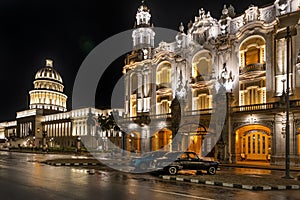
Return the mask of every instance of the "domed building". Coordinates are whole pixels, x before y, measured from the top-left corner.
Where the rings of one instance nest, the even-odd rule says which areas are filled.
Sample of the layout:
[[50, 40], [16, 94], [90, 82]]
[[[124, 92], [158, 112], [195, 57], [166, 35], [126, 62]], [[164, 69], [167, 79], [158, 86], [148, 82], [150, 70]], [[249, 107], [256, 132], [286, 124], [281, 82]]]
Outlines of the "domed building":
[[[45, 66], [37, 71], [33, 83], [33, 89], [29, 91], [30, 102], [29, 103], [29, 109], [17, 112], [16, 121], [2, 122], [0, 124], [0, 142], [7, 140], [7, 144], [10, 148], [27, 147], [33, 147], [54, 149], [67, 147], [69, 148], [78, 148], [82, 142], [83, 143], [91, 148], [96, 148], [100, 146], [104, 149], [108, 149], [107, 136], [98, 132], [100, 131], [96, 127], [98, 115], [106, 116], [113, 111], [109, 109], [103, 110], [89, 107], [68, 111], [67, 110], [67, 96], [64, 92], [64, 87], [62, 77], [53, 67], [53, 61], [49, 59], [46, 59]], [[100, 135], [102, 142], [98, 141]]]
[[67, 96], [63, 92], [64, 87], [62, 79], [60, 75], [53, 67], [53, 61], [47, 58], [46, 62], [46, 66], [38, 71], [35, 76], [35, 80], [33, 83], [35, 88], [29, 92], [30, 96], [30, 109], [36, 109], [34, 108], [56, 111], [67, 111], [66, 106]]

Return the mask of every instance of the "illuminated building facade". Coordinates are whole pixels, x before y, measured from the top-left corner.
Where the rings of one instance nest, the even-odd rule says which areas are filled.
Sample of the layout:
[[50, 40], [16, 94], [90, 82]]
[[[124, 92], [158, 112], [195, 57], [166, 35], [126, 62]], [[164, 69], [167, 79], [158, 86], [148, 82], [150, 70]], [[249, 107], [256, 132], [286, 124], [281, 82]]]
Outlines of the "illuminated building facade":
[[[300, 164], [300, 89], [300, 45], [299, 26], [294, 26], [292, 30], [293, 34], [288, 48], [285, 37], [285, 28], [280, 28], [278, 17], [291, 13], [299, 12], [300, 0], [276, 0], [274, 4], [263, 7], [251, 6], [240, 15], [236, 15], [233, 6], [224, 6], [220, 18], [216, 19], [203, 9], [199, 9], [199, 15], [185, 27], [182, 23], [173, 43], [162, 42], [155, 48], [154, 43], [156, 34], [152, 23], [150, 9], [144, 4], [139, 7], [136, 16], [136, 23], [132, 33], [133, 51], [126, 57], [123, 69], [125, 90], [124, 95], [124, 114], [118, 121], [126, 130], [126, 134], [103, 132], [99, 133], [95, 125], [98, 114], [106, 115], [111, 111], [88, 108], [66, 111], [67, 96], [63, 92], [62, 78], [53, 68], [53, 64], [50, 60], [46, 61], [46, 66], [37, 72], [33, 90], [29, 92], [30, 98], [29, 110], [18, 112], [16, 121], [0, 123], [0, 136], [8, 138], [14, 137], [34, 140], [34, 145], [41, 145], [44, 131], [49, 146], [74, 146], [78, 137], [87, 138], [86, 142], [96, 146], [93, 136], [105, 139], [117, 136], [117, 140], [110, 140], [120, 144], [120, 136], [124, 137], [124, 149], [135, 152], [153, 151], [163, 149], [171, 151], [187, 149], [195, 151], [200, 155], [214, 157], [225, 162], [235, 162], [246, 160], [266, 161], [272, 164], [283, 164], [285, 160], [286, 106], [285, 95], [290, 94], [290, 155], [292, 164]], [[225, 109], [225, 122], [219, 124], [214, 115], [221, 108]], [[288, 60], [291, 59], [289, 74], [286, 69]], [[216, 98], [219, 94], [224, 94], [222, 98]], [[287, 49], [292, 53], [287, 56]], [[103, 143], [103, 148], [110, 148]], [[215, 134], [221, 132], [220, 136]]]
[[[283, 164], [285, 160], [285, 106], [284, 97], [286, 93], [287, 61], [291, 59], [289, 91], [291, 108], [290, 113], [290, 155], [292, 164], [300, 164], [300, 117], [299, 113], [300, 99], [300, 75], [297, 67], [300, 60], [298, 56], [300, 46], [299, 25], [293, 29], [299, 33], [292, 36], [290, 45], [292, 50], [290, 56], [287, 57], [286, 37], [279, 37], [285, 29], [278, 26], [278, 17], [290, 13], [299, 12], [300, 0], [292, 0], [280, 1], [276, 0], [274, 4], [259, 8], [253, 4], [243, 13], [237, 16], [232, 6], [224, 6], [220, 19], [216, 19], [203, 9], [199, 9], [199, 15], [187, 25], [187, 31], [182, 23], [179, 28], [179, 32], [171, 43], [161, 42], [158, 47], [154, 47], [155, 32], [151, 20], [151, 14], [149, 8], [144, 4], [139, 7], [136, 16], [136, 22], [132, 36], [134, 50], [126, 57], [123, 72], [125, 78], [124, 115], [123, 123], [130, 128], [127, 137], [127, 150], [147, 151], [160, 149], [171, 150], [187, 149], [196, 151], [201, 156], [207, 155], [226, 162], [236, 162], [244, 160], [268, 161], [272, 164]], [[213, 114], [220, 106], [226, 109], [226, 118], [224, 123], [220, 125], [213, 121]], [[180, 126], [176, 128], [176, 101], [180, 102], [181, 119]], [[215, 98], [221, 88], [225, 93], [225, 101], [218, 102]], [[220, 138], [214, 135], [222, 125]], [[171, 142], [174, 137], [179, 138], [176, 144]]]
[[[47, 58], [45, 67], [41, 68], [36, 74], [33, 84], [33, 89], [29, 93], [30, 98], [29, 109], [27, 110], [17, 112], [16, 120], [14, 121], [0, 123], [0, 139], [6, 139], [9, 147], [41, 147], [45, 145], [52, 148], [73, 147], [77, 146], [78, 139], [90, 148], [96, 148], [100, 146], [104, 150], [110, 148], [109, 143], [106, 141], [114, 135], [107, 134], [99, 129], [98, 122], [98, 115], [108, 116], [113, 111], [110, 109], [103, 110], [89, 107], [68, 111], [66, 107], [67, 97], [63, 92], [64, 87], [62, 79], [60, 75], [53, 67], [53, 61]], [[121, 140], [119, 136], [117, 136], [118, 141]]]

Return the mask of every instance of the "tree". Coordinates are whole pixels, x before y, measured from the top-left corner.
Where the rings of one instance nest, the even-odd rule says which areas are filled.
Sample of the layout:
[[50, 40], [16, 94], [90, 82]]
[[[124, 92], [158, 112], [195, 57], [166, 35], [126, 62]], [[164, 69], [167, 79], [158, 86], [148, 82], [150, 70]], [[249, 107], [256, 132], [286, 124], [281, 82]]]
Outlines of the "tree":
[[121, 130], [120, 129], [114, 119], [112, 112], [110, 112], [109, 115], [106, 116], [102, 114], [100, 115], [98, 115], [98, 122], [100, 127], [102, 131], [103, 132], [104, 132], [107, 137], [109, 131], [111, 137], [112, 135], [114, 144], [116, 140], [115, 140], [116, 138], [114, 134], [114, 130], [115, 131]]

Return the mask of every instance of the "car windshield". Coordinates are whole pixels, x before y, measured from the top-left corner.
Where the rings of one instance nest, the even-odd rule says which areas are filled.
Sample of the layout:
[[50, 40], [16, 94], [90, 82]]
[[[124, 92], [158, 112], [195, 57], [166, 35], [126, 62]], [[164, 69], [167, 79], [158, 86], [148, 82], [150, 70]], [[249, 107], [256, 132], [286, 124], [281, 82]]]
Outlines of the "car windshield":
[[194, 160], [195, 159], [199, 159], [199, 156], [198, 158], [197, 154], [191, 152], [189, 153], [188, 154], [189, 158], [190, 158]]

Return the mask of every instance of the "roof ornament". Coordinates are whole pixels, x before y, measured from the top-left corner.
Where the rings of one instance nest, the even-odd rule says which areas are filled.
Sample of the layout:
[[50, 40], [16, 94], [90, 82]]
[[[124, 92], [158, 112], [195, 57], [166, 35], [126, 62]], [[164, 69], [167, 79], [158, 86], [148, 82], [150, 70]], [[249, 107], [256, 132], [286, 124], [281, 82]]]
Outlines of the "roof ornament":
[[46, 67], [53, 67], [53, 60], [50, 59], [46, 59]]
[[200, 19], [204, 19], [205, 17], [205, 12], [203, 8], [200, 8], [199, 13], [199, 15]]
[[184, 31], [184, 27], [182, 21], [179, 27], [179, 30], [182, 34]]
[[228, 13], [229, 17], [234, 18], [236, 15], [234, 7], [230, 4], [229, 8], [228, 9]]
[[287, 0], [279, 0], [278, 3], [278, 9], [281, 15], [285, 14], [288, 6], [288, 4]]
[[222, 11], [222, 15], [227, 16], [228, 14], [228, 10], [226, 4], [225, 4]]

